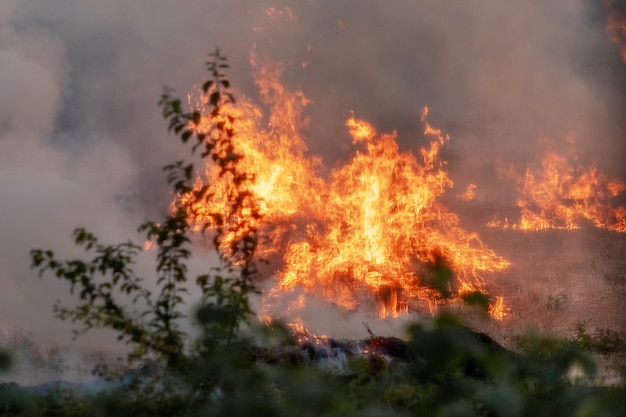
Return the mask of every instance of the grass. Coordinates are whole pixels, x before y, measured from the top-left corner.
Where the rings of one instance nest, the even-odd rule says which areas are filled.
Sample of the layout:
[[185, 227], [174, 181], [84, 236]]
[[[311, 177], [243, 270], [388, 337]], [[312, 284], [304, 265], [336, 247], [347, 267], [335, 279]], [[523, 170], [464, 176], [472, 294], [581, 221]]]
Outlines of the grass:
[[470, 311], [459, 311], [471, 327], [487, 333], [504, 346], [513, 350], [517, 349], [516, 342], [519, 335], [536, 332], [550, 336], [581, 341], [584, 333], [590, 338], [585, 348], [592, 350], [600, 366], [599, 378], [604, 383], [620, 378], [626, 367], [626, 316], [624, 308], [626, 297], [626, 235], [599, 230], [551, 230], [540, 232], [503, 231], [487, 229], [481, 231], [481, 237], [491, 247], [511, 261], [511, 267], [503, 273], [485, 277], [493, 293], [503, 295], [506, 303], [510, 308], [509, 315], [501, 322], [491, 320]]

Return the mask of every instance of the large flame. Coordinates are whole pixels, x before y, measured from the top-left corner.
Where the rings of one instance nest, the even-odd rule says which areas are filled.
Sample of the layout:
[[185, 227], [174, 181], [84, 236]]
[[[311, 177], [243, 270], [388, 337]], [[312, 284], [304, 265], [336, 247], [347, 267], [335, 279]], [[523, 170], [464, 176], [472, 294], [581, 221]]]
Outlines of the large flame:
[[[508, 262], [486, 247], [476, 234], [461, 229], [458, 217], [439, 202], [439, 197], [453, 185], [440, 158], [440, 150], [449, 139], [426, 121], [427, 109], [423, 112], [422, 120], [431, 143], [417, 154], [401, 152], [396, 142], [396, 133], [380, 134], [368, 122], [351, 117], [346, 122], [355, 150], [351, 159], [324, 177], [320, 176], [321, 159], [306, 157], [307, 146], [301, 134], [307, 125], [301, 113], [308, 101], [301, 92], [287, 91], [280, 82], [281, 65], [271, 64], [258, 68], [256, 81], [263, 100], [270, 111], [267, 117], [250, 101], [244, 99], [226, 109], [235, 119], [235, 145], [242, 156], [241, 167], [256, 178], [251, 190], [258, 199], [262, 217], [258, 226], [267, 239], [262, 240], [259, 248], [261, 257], [280, 257], [277, 282], [269, 297], [274, 297], [297, 290], [310, 294], [321, 294], [329, 301], [349, 310], [357, 309], [372, 300], [379, 315], [383, 317], [406, 311], [411, 300], [437, 297], [436, 292], [423, 284], [429, 266], [443, 260], [455, 273], [456, 281], [450, 285], [451, 292], [483, 291], [482, 271], [497, 271], [508, 267]], [[209, 164], [205, 176], [199, 176], [195, 188], [201, 188], [206, 183], [215, 187], [214, 198], [206, 202], [194, 202], [191, 194], [179, 196], [183, 203], [190, 203], [191, 220], [200, 228], [214, 221], [210, 214], [224, 210], [227, 205], [224, 199], [232, 185], [219, 172], [218, 168]], [[226, 236], [223, 245], [224, 251], [236, 236]], [[501, 299], [493, 303], [502, 309]]]

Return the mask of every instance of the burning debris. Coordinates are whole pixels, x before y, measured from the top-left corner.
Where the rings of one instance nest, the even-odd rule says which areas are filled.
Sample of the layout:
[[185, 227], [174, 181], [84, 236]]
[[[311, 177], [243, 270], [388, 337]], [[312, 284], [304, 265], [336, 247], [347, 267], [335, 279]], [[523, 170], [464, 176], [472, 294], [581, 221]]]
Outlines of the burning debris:
[[[251, 344], [249, 353], [251, 358], [256, 362], [270, 364], [286, 363], [290, 364], [314, 366], [328, 372], [340, 375], [346, 375], [350, 373], [350, 361], [354, 359], [359, 360], [364, 360], [374, 368], [381, 368], [390, 363], [397, 361], [411, 363], [435, 360], [430, 357], [432, 353], [418, 343], [411, 342], [395, 337], [376, 336], [369, 328], [367, 324], [363, 323], [371, 336], [366, 339], [356, 340], [338, 339], [315, 335], [300, 324], [289, 326], [293, 332], [292, 337], [289, 342], [279, 346], [269, 347], [258, 344]], [[492, 354], [515, 355], [493, 340], [487, 333], [478, 332], [466, 327], [455, 328], [456, 336], [461, 336], [468, 345]], [[464, 366], [466, 374], [473, 376], [480, 376], [475, 363], [468, 361]]]

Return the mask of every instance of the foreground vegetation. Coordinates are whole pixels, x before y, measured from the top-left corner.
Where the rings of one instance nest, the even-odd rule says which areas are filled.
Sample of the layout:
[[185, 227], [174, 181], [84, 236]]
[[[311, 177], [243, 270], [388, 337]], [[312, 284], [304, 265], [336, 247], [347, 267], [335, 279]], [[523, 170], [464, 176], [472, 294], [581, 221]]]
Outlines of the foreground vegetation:
[[[254, 284], [258, 276], [256, 249], [260, 235], [254, 224], [260, 214], [248, 186], [255, 180], [239, 169], [232, 118], [226, 110], [233, 98], [228, 91], [229, 83], [223, 72], [227, 65], [218, 50], [206, 63], [211, 78], [203, 84], [208, 109], [185, 112], [180, 101], [167, 89], [160, 102], [170, 129], [204, 159], [216, 163], [233, 184], [229, 197], [228, 214], [210, 213], [209, 229], [217, 249], [224, 246], [224, 236], [234, 231], [235, 239], [228, 242], [228, 251], [218, 251], [223, 266], [191, 280], [186, 263], [191, 256], [187, 211], [191, 206], [179, 206], [161, 222], [146, 222], [138, 228], [156, 245], [156, 292], [150, 290], [132, 268], [142, 247], [131, 242], [107, 246], [83, 228], [74, 232], [75, 241], [92, 258], [61, 260], [50, 250], [32, 250], [33, 267], [67, 282], [79, 301], [75, 306], [54, 305], [55, 316], [80, 324], [77, 335], [94, 328], [111, 328], [131, 349], [128, 367], [141, 364], [150, 369], [97, 391], [84, 392], [62, 387], [41, 393], [11, 384], [0, 385], [0, 414], [10, 416], [319, 416], [400, 416], [411, 415], [444, 416], [626, 416], [626, 389], [623, 383], [603, 387], [595, 383], [596, 365], [590, 352], [610, 348], [613, 353], [624, 343], [610, 334], [590, 334], [582, 324], [571, 341], [529, 335], [519, 339], [519, 352], [513, 353], [479, 339], [454, 314], [442, 313], [432, 320], [415, 323], [407, 329], [406, 351], [391, 360], [383, 354], [349, 355], [342, 370], [327, 371], [295, 341], [293, 335], [280, 321], [267, 326], [253, 325], [249, 296], [257, 291]], [[169, 184], [175, 193], [190, 193], [196, 169], [193, 162], [178, 161], [165, 167]], [[185, 315], [189, 284], [195, 284], [200, 295], [192, 318]], [[212, 198], [210, 187], [192, 193], [197, 202]], [[196, 337], [183, 330], [184, 320], [192, 320], [200, 331]], [[451, 273], [438, 268], [441, 276], [435, 280], [444, 290]], [[10, 367], [10, 353], [1, 351], [0, 371]], [[466, 301], [486, 307], [488, 300], [477, 294]], [[116, 378], [104, 368], [99, 369], [103, 376]], [[197, 128], [208, 120], [210, 128]]]

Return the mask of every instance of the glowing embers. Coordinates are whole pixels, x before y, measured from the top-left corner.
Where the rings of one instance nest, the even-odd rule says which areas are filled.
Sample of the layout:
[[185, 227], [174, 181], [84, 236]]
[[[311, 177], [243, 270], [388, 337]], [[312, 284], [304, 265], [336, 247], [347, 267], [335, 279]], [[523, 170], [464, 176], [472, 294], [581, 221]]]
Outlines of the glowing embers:
[[[257, 70], [257, 82], [263, 100], [270, 110], [267, 119], [263, 119], [261, 110], [249, 101], [241, 100], [235, 106], [224, 110], [234, 117], [234, 144], [237, 152], [243, 155], [239, 166], [255, 179], [249, 191], [257, 197], [262, 217], [256, 225], [264, 238], [260, 240], [259, 255], [266, 258], [279, 258], [276, 285], [269, 294], [269, 299], [296, 291], [318, 295], [347, 310], [370, 307], [372, 300], [380, 317], [393, 316], [406, 311], [410, 299], [431, 299], [436, 294], [423, 285], [418, 265], [430, 265], [443, 258], [455, 274], [454, 287], [474, 291], [483, 291], [482, 271], [497, 271], [508, 267], [508, 262], [486, 247], [477, 235], [460, 228], [458, 217], [438, 200], [453, 184], [440, 157], [440, 149], [449, 139], [426, 121], [427, 109], [423, 113], [424, 132], [430, 143], [416, 154], [399, 151], [395, 133], [379, 135], [373, 125], [353, 117], [346, 122], [355, 148], [353, 155], [347, 162], [323, 177], [318, 174], [321, 159], [305, 157], [306, 145], [302, 133], [307, 124], [301, 115], [307, 100], [301, 92], [288, 92], [279, 82], [280, 66], [270, 65]], [[193, 201], [190, 195], [180, 196], [181, 200], [190, 202], [190, 218], [199, 228], [212, 225], [228, 205], [229, 177], [219, 174], [218, 167], [207, 165], [205, 176], [197, 180], [196, 189], [208, 184], [214, 189], [211, 201]], [[225, 235], [222, 249], [228, 252], [228, 244], [237, 237]]]

